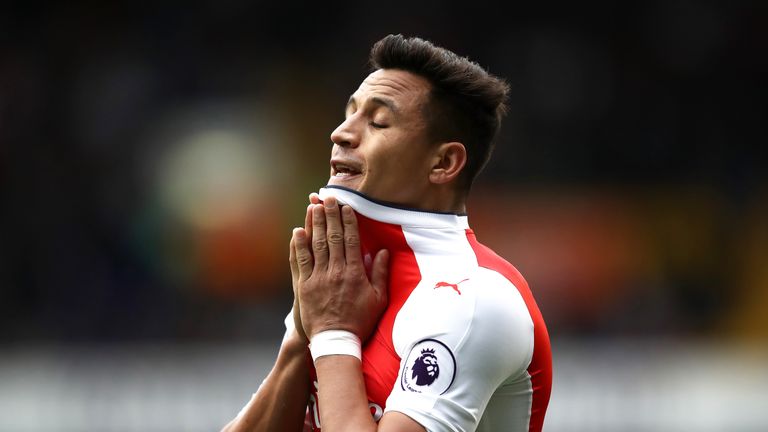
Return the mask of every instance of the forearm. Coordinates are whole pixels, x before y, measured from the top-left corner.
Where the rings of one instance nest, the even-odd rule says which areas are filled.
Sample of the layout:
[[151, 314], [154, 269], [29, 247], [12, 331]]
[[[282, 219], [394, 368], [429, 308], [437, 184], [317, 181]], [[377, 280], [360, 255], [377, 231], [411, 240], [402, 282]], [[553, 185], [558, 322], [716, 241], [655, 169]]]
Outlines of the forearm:
[[377, 426], [370, 412], [362, 373], [360, 360], [352, 356], [344, 355], [331, 355], [318, 358], [315, 363], [318, 379], [318, 393], [322, 428], [324, 432], [355, 431], [377, 431]]
[[221, 432], [253, 432], [294, 431], [299, 432], [303, 430], [304, 422], [309, 394], [309, 372], [307, 362], [307, 347], [299, 338], [288, 338], [282, 344], [275, 365], [252, 399], [239, 415], [223, 428]]

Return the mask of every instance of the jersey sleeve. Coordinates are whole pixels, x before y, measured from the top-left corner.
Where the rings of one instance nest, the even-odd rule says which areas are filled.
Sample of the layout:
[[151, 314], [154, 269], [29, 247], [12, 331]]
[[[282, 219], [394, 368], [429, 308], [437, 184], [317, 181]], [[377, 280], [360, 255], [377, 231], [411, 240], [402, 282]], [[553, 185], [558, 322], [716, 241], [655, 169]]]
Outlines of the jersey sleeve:
[[393, 327], [393, 341], [395, 349], [401, 360], [398, 377], [386, 403], [386, 412], [397, 411], [409, 416], [430, 431], [472, 431], [476, 428], [493, 393], [502, 383], [518, 376], [523, 380], [533, 352], [533, 324], [527, 308], [516, 287], [508, 280], [496, 272], [482, 268], [460, 283], [454, 281], [424, 280], [415, 289], [398, 314]]
[[293, 308], [291, 308], [291, 309], [284, 320], [285, 332], [282, 341], [284, 342], [293, 331], [296, 327], [295, 328], [295, 323], [293, 317]]

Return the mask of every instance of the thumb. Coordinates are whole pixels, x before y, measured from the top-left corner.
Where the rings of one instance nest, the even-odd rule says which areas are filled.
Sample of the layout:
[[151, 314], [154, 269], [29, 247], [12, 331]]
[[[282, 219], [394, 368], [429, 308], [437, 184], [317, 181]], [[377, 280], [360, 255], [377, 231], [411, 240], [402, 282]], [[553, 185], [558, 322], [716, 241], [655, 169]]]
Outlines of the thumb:
[[383, 301], [387, 301], [387, 286], [389, 271], [389, 252], [386, 250], [380, 250], [376, 255], [372, 266], [371, 277], [371, 283], [379, 298]]

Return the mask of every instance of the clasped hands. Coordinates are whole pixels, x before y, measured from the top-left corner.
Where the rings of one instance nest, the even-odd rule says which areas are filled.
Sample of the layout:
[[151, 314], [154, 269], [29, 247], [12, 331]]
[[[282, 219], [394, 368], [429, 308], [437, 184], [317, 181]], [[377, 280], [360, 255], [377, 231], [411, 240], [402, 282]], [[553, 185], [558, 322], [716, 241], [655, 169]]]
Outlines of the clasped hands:
[[294, 322], [299, 335], [306, 340], [325, 330], [343, 330], [355, 333], [363, 342], [369, 337], [387, 304], [388, 251], [382, 249], [374, 257], [369, 279], [362, 256], [360, 238], [356, 216], [349, 206], [340, 206], [334, 197], [329, 197], [322, 202], [316, 194], [311, 194], [304, 228], [295, 228], [291, 237], [289, 258], [294, 292]]

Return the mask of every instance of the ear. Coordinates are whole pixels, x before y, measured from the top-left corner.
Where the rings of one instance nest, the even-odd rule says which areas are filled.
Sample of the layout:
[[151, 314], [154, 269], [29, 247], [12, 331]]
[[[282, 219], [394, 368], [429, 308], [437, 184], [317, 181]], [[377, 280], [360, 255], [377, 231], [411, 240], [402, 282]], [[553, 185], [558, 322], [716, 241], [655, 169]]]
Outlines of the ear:
[[438, 184], [445, 184], [454, 180], [458, 177], [465, 165], [467, 160], [467, 155], [465, 147], [461, 142], [449, 142], [443, 143], [438, 146], [433, 154], [432, 165], [429, 177], [431, 183]]

